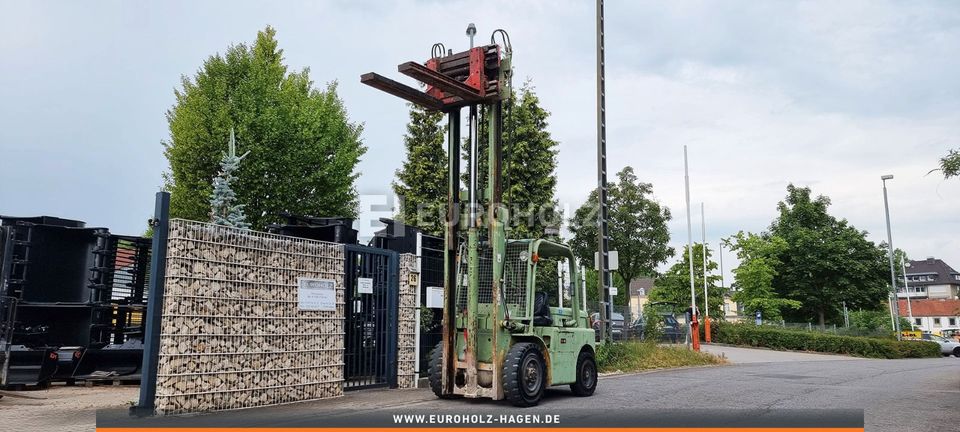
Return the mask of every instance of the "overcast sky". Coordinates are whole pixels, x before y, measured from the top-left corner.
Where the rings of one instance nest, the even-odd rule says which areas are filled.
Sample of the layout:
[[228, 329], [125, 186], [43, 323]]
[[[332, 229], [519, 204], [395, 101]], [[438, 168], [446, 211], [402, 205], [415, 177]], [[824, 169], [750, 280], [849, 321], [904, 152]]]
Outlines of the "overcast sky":
[[[672, 243], [679, 248], [686, 240], [682, 148], [689, 146], [692, 201], [705, 202], [709, 243], [741, 230], [760, 231], [768, 226], [790, 182], [832, 198], [831, 212], [867, 232], [876, 243], [885, 239], [881, 174], [896, 175], [889, 185], [894, 242], [914, 258], [938, 256], [960, 270], [960, 181], [928, 173], [948, 148], [960, 148], [960, 2], [759, 2], [645, 1], [611, 0], [606, 3], [609, 168], [611, 175], [627, 164], [654, 186], [655, 196], [673, 211]], [[407, 117], [402, 101], [359, 84], [359, 75], [374, 70], [408, 83], [395, 72], [399, 62], [426, 59], [435, 41], [459, 51], [466, 48], [465, 24], [475, 22], [482, 41], [497, 27], [510, 31], [518, 80], [531, 78], [545, 107], [552, 112], [549, 130], [559, 142], [558, 196], [573, 211], [595, 185], [595, 14], [593, 1], [546, 1], [254, 2], [33, 2], [0, 0], [0, 215], [59, 215], [125, 233], [141, 233], [167, 165], [160, 142], [169, 136], [165, 116], [183, 74], [192, 76], [210, 54], [224, 51], [230, 44], [253, 41], [258, 30], [272, 24], [291, 71], [309, 67], [317, 84], [336, 80], [352, 119], [364, 124], [363, 142], [370, 148], [360, 164], [359, 192], [383, 195], [404, 155], [401, 138]], [[699, 238], [699, 208], [694, 211], [695, 238]], [[734, 259], [726, 254], [727, 278]]]

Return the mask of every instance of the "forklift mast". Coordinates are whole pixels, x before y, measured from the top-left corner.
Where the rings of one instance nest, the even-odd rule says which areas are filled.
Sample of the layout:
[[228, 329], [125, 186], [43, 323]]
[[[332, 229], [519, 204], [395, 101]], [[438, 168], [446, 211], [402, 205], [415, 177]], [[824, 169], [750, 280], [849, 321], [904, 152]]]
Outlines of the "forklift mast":
[[[484, 106], [488, 125], [488, 182], [484, 195], [488, 205], [485, 219], [487, 238], [492, 254], [492, 319], [495, 324], [504, 322], [507, 309], [500, 298], [506, 240], [504, 227], [508, 217], [506, 208], [502, 204], [502, 151], [503, 101], [511, 96], [511, 61], [512, 51], [507, 33], [501, 29], [491, 35], [490, 44], [471, 48], [454, 54], [441, 44], [434, 45], [430, 59], [423, 63], [409, 61], [398, 65], [398, 71], [425, 84], [427, 90], [421, 91], [372, 72], [361, 76], [361, 82], [432, 111], [440, 111], [448, 114], [448, 200], [445, 236], [445, 267], [443, 333], [443, 394], [454, 394], [454, 381], [459, 379], [467, 397], [503, 398], [501, 368], [510, 342], [497, 331], [491, 333], [492, 363], [492, 387], [478, 386], [478, 347], [479, 259], [479, 232], [481, 225], [478, 183], [478, 107]], [[467, 278], [466, 309], [461, 310], [465, 351], [463, 361], [459, 361], [456, 349], [458, 335], [456, 294], [460, 244], [463, 211], [460, 200], [460, 119], [463, 106], [469, 109], [469, 175], [466, 211], [467, 251]], [[462, 377], [457, 377], [457, 368], [466, 370]], [[499, 34], [504, 47], [495, 42]]]

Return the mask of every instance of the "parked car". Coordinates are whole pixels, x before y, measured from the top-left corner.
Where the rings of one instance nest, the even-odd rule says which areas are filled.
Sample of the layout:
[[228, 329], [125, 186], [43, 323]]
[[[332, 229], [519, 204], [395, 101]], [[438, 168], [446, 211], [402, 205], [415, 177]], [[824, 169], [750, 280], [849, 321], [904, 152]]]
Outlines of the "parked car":
[[[668, 312], [663, 312], [659, 314], [663, 323], [660, 338], [660, 342], [678, 343], [683, 340], [685, 336], [685, 332], [678, 321], [672, 313]], [[642, 316], [631, 323], [629, 328], [631, 332], [640, 336], [641, 339], [645, 339], [646, 331], [646, 324]]]
[[941, 353], [945, 356], [953, 355], [960, 358], [960, 343], [954, 341], [941, 336], [926, 333], [922, 335], [922, 340], [932, 341], [938, 343], [941, 349]]
[[941, 331], [941, 335], [946, 338], [960, 343], [960, 328], [946, 328]]
[[[624, 321], [625, 321], [623, 314], [615, 312], [614, 311], [610, 319], [611, 323], [612, 340], [623, 340]], [[602, 338], [600, 334], [600, 322], [599, 313], [596, 312], [590, 315], [591, 322], [596, 334], [596, 340], [600, 341]]]

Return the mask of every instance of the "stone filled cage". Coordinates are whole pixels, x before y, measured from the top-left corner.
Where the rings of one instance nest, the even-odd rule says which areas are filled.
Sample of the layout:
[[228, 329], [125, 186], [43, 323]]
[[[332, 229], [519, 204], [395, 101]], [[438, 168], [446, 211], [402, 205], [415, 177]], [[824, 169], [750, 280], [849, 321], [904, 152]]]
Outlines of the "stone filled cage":
[[[174, 219], [170, 221], [165, 277], [165, 289], [157, 377], [156, 410], [161, 414], [236, 409], [342, 396], [344, 376], [344, 249], [343, 245]], [[336, 311], [302, 310], [298, 309], [298, 281], [301, 277], [332, 280], [336, 291]]]

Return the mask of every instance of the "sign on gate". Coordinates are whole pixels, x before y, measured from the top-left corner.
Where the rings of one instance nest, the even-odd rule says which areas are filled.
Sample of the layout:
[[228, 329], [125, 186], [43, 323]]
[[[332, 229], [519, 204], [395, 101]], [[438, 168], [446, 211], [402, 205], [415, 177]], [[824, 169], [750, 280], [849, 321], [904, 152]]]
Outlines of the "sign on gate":
[[373, 278], [358, 278], [357, 283], [358, 293], [363, 294], [373, 294]]
[[443, 287], [431, 286], [427, 288], [427, 295], [426, 302], [428, 308], [443, 308], [443, 295], [444, 291]]
[[298, 278], [298, 309], [303, 310], [330, 311], [336, 311], [336, 292], [335, 288], [336, 284], [334, 280], [330, 279]]

